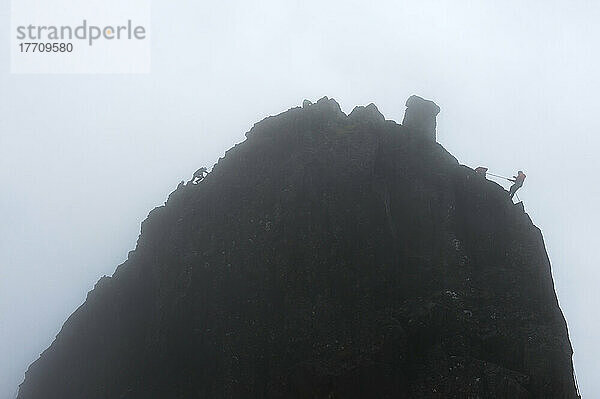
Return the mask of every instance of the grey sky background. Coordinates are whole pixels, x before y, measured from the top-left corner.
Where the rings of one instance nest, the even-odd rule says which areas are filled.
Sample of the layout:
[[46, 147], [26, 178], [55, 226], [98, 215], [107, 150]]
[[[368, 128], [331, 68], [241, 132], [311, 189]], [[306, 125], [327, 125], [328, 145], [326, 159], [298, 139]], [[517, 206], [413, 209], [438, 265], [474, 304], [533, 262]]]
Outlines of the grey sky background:
[[190, 179], [192, 172], [202, 165], [211, 166], [259, 120], [301, 104], [304, 98], [315, 100], [325, 95], [335, 98], [347, 114], [356, 106], [374, 102], [386, 117], [401, 122], [407, 97], [413, 93], [435, 100], [443, 109], [438, 118], [438, 140], [466, 166], [488, 166], [492, 172], [506, 176], [522, 168], [529, 177], [519, 194], [535, 224], [542, 229], [551, 260], [558, 297], [569, 326], [578, 381], [584, 398], [600, 397], [600, 344], [595, 333], [600, 327], [599, 251], [600, 191], [598, 180], [600, 57], [598, 50], [600, 3], [596, 1], [387, 1], [304, 1], [153, 2], [151, 75], [9, 75], [9, 1], [0, 2], [0, 312], [0, 399], [12, 399], [27, 367], [52, 341], [65, 320], [83, 301], [101, 275], [110, 275], [134, 247], [142, 221], [152, 208], [162, 204], [181, 179]]

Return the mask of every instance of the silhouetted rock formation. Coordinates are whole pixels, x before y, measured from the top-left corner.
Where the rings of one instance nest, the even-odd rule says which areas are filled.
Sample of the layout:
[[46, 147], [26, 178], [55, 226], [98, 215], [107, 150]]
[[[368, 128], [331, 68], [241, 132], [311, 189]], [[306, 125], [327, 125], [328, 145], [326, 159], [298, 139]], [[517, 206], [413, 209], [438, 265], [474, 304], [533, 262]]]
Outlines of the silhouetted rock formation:
[[440, 107], [431, 100], [426, 100], [413, 94], [406, 102], [406, 107], [407, 107], [403, 121], [404, 126], [415, 130], [433, 141], [436, 141], [436, 118], [440, 111]]
[[154, 209], [143, 224], [137, 247], [111, 277], [102, 278], [80, 308], [68, 319], [52, 345], [30, 366], [19, 392], [19, 399], [199, 398], [576, 398], [567, 326], [558, 305], [542, 236], [519, 204], [514, 206], [505, 190], [462, 165], [438, 144], [392, 121], [386, 121], [374, 105], [358, 107], [347, 117], [335, 101], [326, 98], [257, 123], [247, 135], [247, 140], [228, 151], [202, 182], [178, 187], [164, 206]]

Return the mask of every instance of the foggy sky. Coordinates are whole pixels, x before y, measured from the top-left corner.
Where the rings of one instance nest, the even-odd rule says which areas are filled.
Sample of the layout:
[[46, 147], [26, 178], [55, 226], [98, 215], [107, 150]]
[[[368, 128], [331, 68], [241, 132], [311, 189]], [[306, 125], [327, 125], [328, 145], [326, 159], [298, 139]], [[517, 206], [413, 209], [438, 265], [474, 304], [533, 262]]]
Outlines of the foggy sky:
[[579, 385], [584, 397], [600, 397], [598, 330], [600, 326], [600, 270], [600, 227], [598, 172], [600, 65], [598, 51], [600, 3], [591, 1], [416, 1], [267, 1], [203, 2], [153, 2], [151, 75], [9, 75], [9, 1], [0, 3], [0, 294], [0, 399], [12, 399], [28, 365], [50, 344], [68, 316], [84, 301], [86, 294], [103, 274], [111, 275], [135, 245], [141, 222], [152, 208], [162, 204], [170, 192], [200, 166], [212, 166], [256, 121], [325, 95], [335, 98], [347, 114], [356, 106], [374, 102], [386, 118], [401, 122], [407, 97], [413, 93], [435, 100], [442, 110], [438, 118], [438, 140], [466, 166], [488, 166], [493, 173], [508, 175], [521, 168], [528, 176], [520, 196], [535, 224], [542, 229], [551, 260], [558, 297], [569, 327]]

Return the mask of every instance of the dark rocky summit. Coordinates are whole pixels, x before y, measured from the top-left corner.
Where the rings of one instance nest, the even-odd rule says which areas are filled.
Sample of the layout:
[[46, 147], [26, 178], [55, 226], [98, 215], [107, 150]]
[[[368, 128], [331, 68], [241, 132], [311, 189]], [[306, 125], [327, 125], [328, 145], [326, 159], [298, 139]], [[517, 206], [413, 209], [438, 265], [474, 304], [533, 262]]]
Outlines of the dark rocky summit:
[[219, 398], [577, 398], [566, 324], [557, 302], [548, 259], [540, 230], [534, 226], [520, 203], [514, 206], [506, 191], [464, 166], [421, 130], [386, 121], [374, 105], [358, 107], [347, 117], [335, 101], [325, 98], [259, 122], [247, 135], [247, 140], [228, 151], [206, 178], [197, 184], [180, 185], [164, 205], [152, 211], [143, 225], [136, 249], [111, 277], [103, 277], [65, 324], [53, 343], [29, 368], [19, 393], [18, 399]]
[[436, 140], [436, 118], [440, 111], [440, 107], [431, 100], [426, 100], [421, 97], [413, 95], [407, 100], [406, 105], [407, 109], [403, 121], [403, 126], [420, 131], [425, 138], [428, 138], [434, 141]]

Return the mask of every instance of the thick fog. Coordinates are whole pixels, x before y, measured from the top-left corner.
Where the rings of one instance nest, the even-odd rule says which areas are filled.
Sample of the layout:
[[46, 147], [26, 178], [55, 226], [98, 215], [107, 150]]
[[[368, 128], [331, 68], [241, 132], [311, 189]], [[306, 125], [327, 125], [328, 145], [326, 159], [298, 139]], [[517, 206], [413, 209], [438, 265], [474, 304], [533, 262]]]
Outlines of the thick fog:
[[597, 248], [600, 239], [599, 134], [600, 57], [598, 53], [600, 3], [591, 1], [387, 1], [267, 1], [251, 2], [154, 1], [152, 13], [152, 74], [143, 75], [10, 75], [9, 66], [9, 1], [2, 2], [0, 13], [0, 229], [0, 399], [13, 398], [28, 366], [52, 341], [69, 315], [85, 300], [86, 294], [103, 274], [110, 275], [134, 247], [143, 218], [199, 166], [211, 166], [260, 119], [325, 95], [335, 98], [347, 114], [355, 106], [374, 102], [387, 118], [401, 122], [407, 97], [414, 93], [436, 101], [442, 110], [438, 118], [438, 140], [466, 166], [488, 166], [494, 174], [509, 175], [522, 168], [528, 177], [519, 194], [535, 224], [542, 229], [551, 260], [558, 298], [568, 323], [578, 381], [584, 397], [600, 397], [598, 330], [600, 326], [600, 253]]

